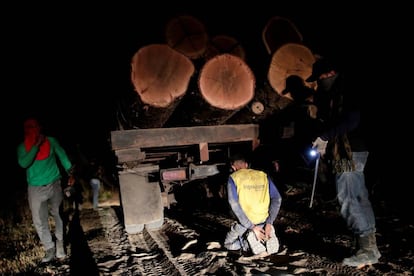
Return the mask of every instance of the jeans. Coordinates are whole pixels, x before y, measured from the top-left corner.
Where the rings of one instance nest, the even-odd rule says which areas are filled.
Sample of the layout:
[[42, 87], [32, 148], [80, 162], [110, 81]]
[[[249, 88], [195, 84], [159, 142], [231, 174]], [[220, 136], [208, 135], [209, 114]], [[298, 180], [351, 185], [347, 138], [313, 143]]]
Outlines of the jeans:
[[236, 222], [234, 222], [229, 231], [226, 235], [224, 242], [224, 245], [226, 249], [231, 250], [237, 250], [242, 249], [244, 250], [246, 246], [245, 243], [243, 236], [247, 231], [248, 229]]
[[29, 206], [31, 210], [32, 219], [39, 238], [46, 251], [47, 250], [55, 247], [55, 244], [52, 238], [51, 231], [49, 227], [49, 220], [48, 222], [49, 212], [53, 216], [55, 223], [55, 236], [57, 240], [63, 240], [63, 222], [60, 213], [60, 208], [63, 198], [63, 194], [61, 184], [61, 180], [59, 179], [52, 183], [42, 186], [28, 186], [28, 194]]
[[365, 236], [376, 231], [375, 226], [375, 218], [372, 206], [369, 198], [369, 194], [365, 184], [364, 168], [369, 154], [366, 150], [365, 152], [352, 152], [353, 159], [355, 166], [355, 171], [339, 173], [336, 176], [336, 187], [338, 200], [341, 208], [340, 212], [350, 230], [357, 236]]
[[98, 208], [99, 195], [100, 185], [100, 180], [97, 178], [93, 178], [90, 180], [90, 184], [92, 189], [92, 198], [93, 208], [96, 209]]

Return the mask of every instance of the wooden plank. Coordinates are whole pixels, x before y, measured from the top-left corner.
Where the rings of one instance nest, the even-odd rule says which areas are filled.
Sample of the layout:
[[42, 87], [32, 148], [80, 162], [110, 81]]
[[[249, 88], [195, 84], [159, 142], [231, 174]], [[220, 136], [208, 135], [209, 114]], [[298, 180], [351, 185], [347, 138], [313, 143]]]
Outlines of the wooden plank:
[[134, 148], [165, 147], [168, 146], [181, 146], [205, 143], [216, 143], [237, 142], [255, 140], [258, 138], [259, 128], [257, 124], [240, 124], [238, 125], [199, 126], [191, 127], [167, 128], [139, 129], [112, 131], [111, 134], [111, 141], [112, 149], [115, 150]]

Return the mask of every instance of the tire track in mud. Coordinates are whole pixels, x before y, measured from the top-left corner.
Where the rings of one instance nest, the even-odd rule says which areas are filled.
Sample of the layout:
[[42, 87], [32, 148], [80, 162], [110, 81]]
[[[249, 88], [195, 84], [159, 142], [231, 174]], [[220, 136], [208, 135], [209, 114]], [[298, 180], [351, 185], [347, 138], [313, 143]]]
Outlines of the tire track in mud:
[[[261, 274], [278, 275], [412, 275], [410, 274], [397, 274], [403, 270], [397, 268], [391, 268], [384, 263], [359, 269], [343, 266], [331, 256], [305, 250], [301, 248], [291, 249], [286, 245], [292, 245], [292, 240], [287, 240], [298, 236], [289, 236], [290, 226], [303, 231], [309, 231], [308, 220], [289, 220], [276, 226], [285, 234], [281, 239], [281, 249], [279, 253], [259, 258], [239, 255], [228, 251], [222, 248], [221, 244], [226, 232], [233, 222], [233, 218], [225, 213], [194, 209], [183, 213], [179, 210], [166, 211], [163, 225], [159, 229], [150, 231], [144, 228], [142, 232], [135, 234], [128, 234], [123, 226], [121, 206], [111, 206], [95, 211], [91, 209], [86, 209], [79, 212], [77, 216], [72, 216], [69, 226], [68, 258], [61, 262], [55, 262], [34, 271], [40, 275], [85, 275], [229, 275], [256, 275]], [[343, 242], [344, 238], [334, 234], [318, 233], [323, 235], [328, 244]], [[282, 211], [281, 218], [290, 217]]]
[[102, 238], [107, 242], [102, 243], [91, 241], [89, 243], [95, 245], [91, 249], [95, 259], [101, 275], [111, 275], [115, 274], [130, 275], [183, 275], [182, 270], [169, 255], [167, 248], [165, 246], [167, 243], [162, 235], [149, 232], [145, 230], [137, 234], [131, 235], [126, 232], [114, 209], [110, 208], [98, 212], [100, 220], [102, 224]]
[[[101, 229], [98, 234], [94, 238], [88, 231], [85, 233], [89, 238], [88, 244], [99, 271], [101, 275], [111, 275], [115, 274], [130, 275], [203, 275], [214, 272], [221, 267], [224, 260], [215, 263], [225, 252], [221, 251], [217, 252], [205, 252], [206, 247], [199, 245], [199, 235], [196, 231], [184, 226], [174, 219], [165, 218], [164, 223], [160, 229], [148, 231], [145, 227], [142, 232], [135, 234], [127, 234], [116, 213], [111, 207], [107, 209], [99, 210], [95, 215], [95, 220], [100, 221]], [[81, 219], [85, 225], [85, 229], [94, 222], [89, 222], [88, 214], [85, 213]], [[213, 248], [218, 246], [209, 244]]]

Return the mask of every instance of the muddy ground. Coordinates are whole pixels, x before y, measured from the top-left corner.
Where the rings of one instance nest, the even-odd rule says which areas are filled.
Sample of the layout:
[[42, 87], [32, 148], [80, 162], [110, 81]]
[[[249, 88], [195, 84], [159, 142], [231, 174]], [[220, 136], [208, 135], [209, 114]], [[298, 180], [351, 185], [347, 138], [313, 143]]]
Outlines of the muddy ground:
[[[341, 260], [352, 253], [353, 239], [339, 216], [336, 201], [328, 195], [316, 195], [311, 209], [310, 206], [311, 187], [307, 184], [298, 184], [284, 192], [284, 200], [275, 227], [281, 244], [280, 251], [276, 254], [259, 258], [226, 251], [222, 246], [223, 238], [234, 219], [224, 199], [216, 198], [207, 198], [179, 203], [165, 210], [164, 223], [160, 229], [131, 235], [124, 230], [122, 210], [118, 194], [114, 193], [112, 198], [102, 203], [100, 210], [93, 210], [88, 202], [84, 203], [81, 210], [74, 209], [67, 205], [64, 211], [67, 228], [66, 245], [68, 256], [65, 260], [57, 260], [45, 265], [39, 263], [43, 255], [28, 213], [18, 222], [13, 225], [3, 220], [2, 225], [0, 271], [2, 275], [178, 275], [412, 275], [414, 268], [414, 225], [411, 217], [399, 215], [381, 201], [374, 201], [377, 220], [377, 234], [378, 246], [382, 254], [380, 263], [358, 269], [341, 266]], [[202, 190], [197, 187], [182, 188], [181, 196], [202, 194]]]

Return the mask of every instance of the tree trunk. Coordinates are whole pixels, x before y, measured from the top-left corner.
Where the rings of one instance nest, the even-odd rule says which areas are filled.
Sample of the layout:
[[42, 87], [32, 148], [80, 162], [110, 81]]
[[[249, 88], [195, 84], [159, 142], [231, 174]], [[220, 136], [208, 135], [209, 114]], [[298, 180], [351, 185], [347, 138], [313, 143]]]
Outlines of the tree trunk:
[[196, 18], [192, 16], [186, 15], [182, 15], [173, 18], [167, 22], [166, 27], [165, 35], [167, 43], [170, 47], [174, 49], [183, 54], [191, 59], [196, 59], [201, 57], [204, 53], [207, 47], [208, 41], [209, 38], [204, 25], [201, 21]]
[[207, 48], [205, 55], [206, 60], [208, 60], [217, 55], [226, 53], [235, 55], [243, 60], [245, 60], [245, 51], [244, 49], [239, 42], [235, 38], [225, 35], [219, 35], [212, 38]]
[[282, 96], [278, 93], [265, 81], [262, 88], [256, 90], [255, 96], [251, 103], [243, 108], [226, 121], [226, 124], [237, 124], [235, 123], [243, 124], [258, 123], [263, 120], [274, 114], [279, 112], [287, 106], [292, 103], [292, 100], [286, 97]]
[[149, 128], [162, 127], [168, 118], [172, 113], [188, 89], [188, 85], [195, 69], [191, 60], [187, 57], [171, 48], [167, 45], [159, 44], [152, 44], [141, 48], [134, 54], [131, 64], [131, 79], [137, 95], [130, 98], [121, 108], [123, 112], [124, 121], [129, 122], [128, 128]]
[[[314, 56], [310, 49], [301, 44], [293, 43], [287, 43], [278, 48], [273, 54], [268, 72], [268, 79], [273, 89], [278, 93], [282, 95], [282, 93], [286, 87], [286, 79], [290, 76], [294, 75], [298, 76], [304, 80], [310, 76], [312, 72], [312, 66], [315, 60]], [[315, 83], [309, 83], [305, 82], [306, 87], [314, 88]], [[291, 98], [290, 94], [286, 94], [285, 96]]]
[[249, 66], [241, 59], [231, 54], [221, 54], [210, 59], [202, 68], [198, 80], [199, 91], [189, 92], [171, 117], [168, 124], [172, 126], [211, 125], [217, 125], [224, 124], [229, 118], [253, 99], [255, 86], [255, 78]]
[[262, 38], [268, 53], [272, 54], [283, 45], [287, 43], [296, 43], [301, 44], [303, 40], [302, 35], [292, 21], [286, 18], [278, 16], [274, 16], [268, 21], [263, 30], [262, 34]]

